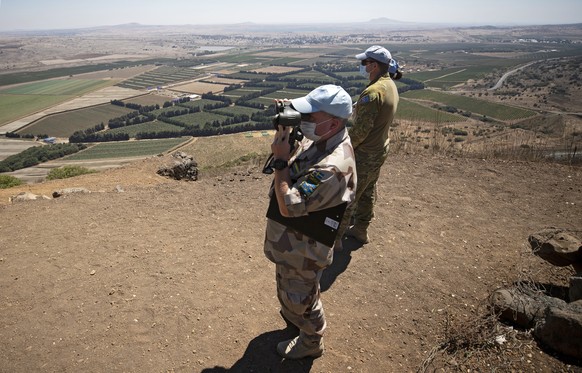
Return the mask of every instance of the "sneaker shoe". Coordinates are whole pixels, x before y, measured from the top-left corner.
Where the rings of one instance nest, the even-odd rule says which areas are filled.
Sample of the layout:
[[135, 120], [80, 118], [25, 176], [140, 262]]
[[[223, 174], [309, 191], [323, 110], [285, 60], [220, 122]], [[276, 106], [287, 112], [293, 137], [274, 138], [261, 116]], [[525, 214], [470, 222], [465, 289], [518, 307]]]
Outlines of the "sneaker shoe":
[[362, 227], [357, 225], [353, 225], [346, 231], [345, 235], [349, 237], [351, 237], [364, 244], [369, 243], [369, 237], [367, 231], [367, 227], [365, 228]]
[[311, 342], [306, 340], [300, 336], [299, 336], [292, 339], [281, 342], [277, 345], [277, 351], [282, 358], [292, 359], [294, 360], [309, 357], [317, 358], [323, 355], [324, 349], [323, 340], [315, 341]]

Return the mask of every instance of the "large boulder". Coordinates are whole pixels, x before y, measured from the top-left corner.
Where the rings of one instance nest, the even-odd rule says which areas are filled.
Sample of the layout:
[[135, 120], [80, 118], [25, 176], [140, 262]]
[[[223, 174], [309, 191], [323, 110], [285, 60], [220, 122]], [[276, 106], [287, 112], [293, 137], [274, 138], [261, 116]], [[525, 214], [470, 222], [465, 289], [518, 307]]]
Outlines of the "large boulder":
[[197, 163], [192, 156], [182, 152], [177, 152], [172, 155], [173, 161], [171, 164], [163, 165], [158, 169], [157, 173], [160, 175], [172, 178], [177, 180], [196, 181], [198, 178], [198, 167]]
[[578, 359], [582, 358], [582, 302], [575, 302], [580, 304], [581, 307], [570, 307], [566, 308], [550, 307], [546, 310], [545, 317], [538, 322], [535, 327], [534, 332], [535, 337], [543, 344], [562, 354]]
[[567, 296], [569, 303], [565, 300], [550, 296], [538, 288], [526, 286], [517, 286], [511, 289], [498, 289], [490, 296], [490, 303], [494, 310], [501, 318], [526, 328], [534, 328], [534, 335], [540, 343], [564, 355], [578, 359], [582, 359], [582, 241], [576, 231], [570, 231], [562, 229], [552, 228], [539, 231], [529, 236], [528, 240], [534, 253], [551, 264], [562, 267], [572, 265], [577, 274], [570, 276], [570, 284]]
[[547, 228], [539, 231], [529, 236], [528, 240], [534, 253], [548, 262], [556, 266], [565, 266], [572, 265], [577, 271], [582, 269], [582, 240], [573, 232], [564, 229], [554, 228]]

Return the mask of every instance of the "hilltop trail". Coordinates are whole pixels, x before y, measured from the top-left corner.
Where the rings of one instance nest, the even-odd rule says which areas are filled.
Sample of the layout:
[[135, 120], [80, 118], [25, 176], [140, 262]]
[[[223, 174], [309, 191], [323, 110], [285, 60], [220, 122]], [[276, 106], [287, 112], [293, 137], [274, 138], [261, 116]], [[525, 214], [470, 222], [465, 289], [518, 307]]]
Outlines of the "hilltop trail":
[[[425, 156], [390, 156], [380, 176], [376, 217], [370, 229], [371, 243], [359, 248], [349, 240], [322, 279], [322, 297], [328, 321], [325, 356], [313, 361], [280, 362], [274, 345], [290, 335], [278, 313], [274, 268], [262, 253], [268, 187], [272, 179], [253, 167], [229, 170], [212, 176], [202, 173], [198, 182], [182, 182], [165, 179], [154, 173], [167, 156], [150, 158], [96, 174], [19, 187], [0, 191], [0, 361], [1, 372], [63, 371], [106, 372], [415, 372], [443, 338], [448, 317], [470, 321], [483, 314], [484, 302], [493, 290], [527, 276], [541, 282], [566, 286], [572, 269], [552, 267], [530, 253], [527, 235], [548, 226], [582, 229], [582, 170], [563, 165]], [[580, 367], [569, 365], [525, 339], [519, 352], [502, 345], [490, 353], [496, 358], [466, 366], [464, 370], [488, 371], [487, 363], [508, 362], [515, 371], [557, 372], [580, 371]], [[46, 195], [65, 187], [86, 187], [93, 193], [69, 195], [55, 199], [6, 204], [8, 196], [24, 190]], [[445, 371], [462, 370], [462, 360], [444, 357]]]

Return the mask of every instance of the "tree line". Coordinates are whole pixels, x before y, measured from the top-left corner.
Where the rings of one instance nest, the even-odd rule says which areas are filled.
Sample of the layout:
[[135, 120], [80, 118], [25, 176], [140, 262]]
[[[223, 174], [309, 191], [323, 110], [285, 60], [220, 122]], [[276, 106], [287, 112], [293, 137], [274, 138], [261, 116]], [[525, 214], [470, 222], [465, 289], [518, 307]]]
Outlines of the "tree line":
[[43, 162], [64, 157], [64, 156], [75, 153], [86, 148], [86, 145], [82, 144], [54, 144], [52, 145], [46, 145], [31, 147], [17, 154], [12, 155], [1, 161], [0, 162], [0, 172], [9, 172], [37, 165]]

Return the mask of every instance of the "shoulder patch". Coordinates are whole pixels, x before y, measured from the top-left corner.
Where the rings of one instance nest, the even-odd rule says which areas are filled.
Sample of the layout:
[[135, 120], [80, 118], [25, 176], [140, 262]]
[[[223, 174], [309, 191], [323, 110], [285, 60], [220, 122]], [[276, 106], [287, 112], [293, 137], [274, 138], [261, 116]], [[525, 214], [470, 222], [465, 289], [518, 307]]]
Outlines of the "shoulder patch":
[[360, 98], [359, 102], [365, 104], [369, 102], [370, 102], [370, 97], [371, 96], [367, 95], [365, 96], [361, 98]]
[[317, 171], [313, 171], [308, 175], [306, 179], [299, 184], [298, 189], [300, 193], [306, 197], [309, 197], [316, 190], [324, 176], [323, 172]]

